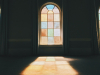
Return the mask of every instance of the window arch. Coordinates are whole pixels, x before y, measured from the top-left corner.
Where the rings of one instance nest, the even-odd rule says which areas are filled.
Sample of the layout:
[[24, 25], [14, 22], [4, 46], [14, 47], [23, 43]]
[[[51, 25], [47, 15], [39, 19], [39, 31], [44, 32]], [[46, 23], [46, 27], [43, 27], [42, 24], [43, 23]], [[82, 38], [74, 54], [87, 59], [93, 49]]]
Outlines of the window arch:
[[41, 10], [41, 16], [40, 31], [40, 45], [61, 45], [62, 44], [61, 33], [61, 12], [59, 6], [53, 3], [48, 3], [44, 5]]

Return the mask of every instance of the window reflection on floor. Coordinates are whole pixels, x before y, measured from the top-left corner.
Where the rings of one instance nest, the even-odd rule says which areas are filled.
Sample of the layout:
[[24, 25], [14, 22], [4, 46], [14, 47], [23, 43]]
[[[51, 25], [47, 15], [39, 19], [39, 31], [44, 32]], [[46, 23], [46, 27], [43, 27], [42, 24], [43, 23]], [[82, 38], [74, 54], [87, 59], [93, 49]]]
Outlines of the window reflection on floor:
[[28, 67], [27, 67], [22, 71], [20, 75], [78, 75], [78, 72], [73, 68], [71, 66], [68, 62], [68, 61], [72, 61], [74, 59], [69, 59], [62, 57], [38, 57], [35, 61], [31, 62]]

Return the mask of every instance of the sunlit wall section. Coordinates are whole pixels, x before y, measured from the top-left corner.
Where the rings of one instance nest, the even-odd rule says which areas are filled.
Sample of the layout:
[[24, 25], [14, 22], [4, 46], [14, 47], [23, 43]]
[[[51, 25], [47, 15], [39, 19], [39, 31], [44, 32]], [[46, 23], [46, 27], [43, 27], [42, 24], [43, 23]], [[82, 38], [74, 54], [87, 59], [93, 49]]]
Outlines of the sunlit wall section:
[[40, 41], [40, 45], [58, 45], [62, 44], [61, 40], [61, 36], [60, 29], [61, 28], [60, 25], [60, 12], [58, 8], [54, 5], [47, 5], [44, 7], [43, 8], [41, 12], [41, 26]]

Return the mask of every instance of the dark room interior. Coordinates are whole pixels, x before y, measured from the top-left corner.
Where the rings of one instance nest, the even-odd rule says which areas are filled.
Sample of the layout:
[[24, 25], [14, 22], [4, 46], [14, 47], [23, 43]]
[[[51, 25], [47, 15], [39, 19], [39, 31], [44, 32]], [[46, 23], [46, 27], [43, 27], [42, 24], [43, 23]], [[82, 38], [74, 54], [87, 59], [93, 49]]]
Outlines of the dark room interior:
[[0, 75], [100, 75], [100, 23], [100, 0], [0, 0]]

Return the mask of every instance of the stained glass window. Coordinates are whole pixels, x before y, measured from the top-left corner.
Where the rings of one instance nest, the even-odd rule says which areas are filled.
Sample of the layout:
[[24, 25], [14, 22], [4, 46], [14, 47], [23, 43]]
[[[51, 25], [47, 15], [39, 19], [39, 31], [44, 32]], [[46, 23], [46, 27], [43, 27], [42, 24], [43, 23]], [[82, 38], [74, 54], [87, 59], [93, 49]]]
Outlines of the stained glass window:
[[1, 24], [1, 5], [0, 7], [0, 26]]
[[[100, 39], [100, 7], [99, 10], [99, 15], [98, 13], [99, 17], [99, 41]], [[100, 44], [100, 41], [99, 42]]]
[[61, 29], [60, 24], [60, 12], [57, 6], [56, 6], [52, 4], [47, 4], [49, 5], [44, 6], [42, 10], [41, 11], [41, 26], [40, 41], [40, 45], [58, 45], [63, 44], [61, 42], [61, 38], [60, 27]]
[[1, 14], [1, 5], [0, 7], [0, 16]]

